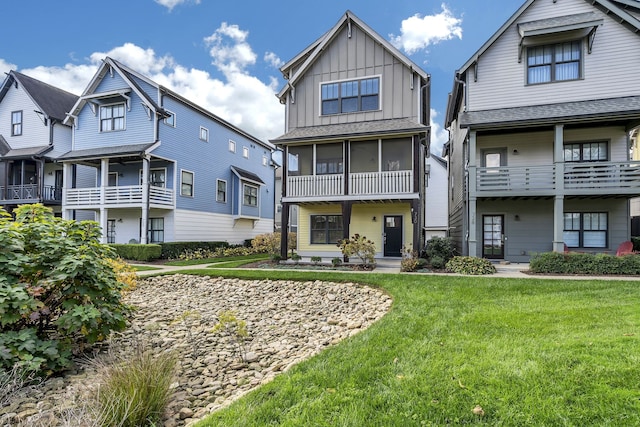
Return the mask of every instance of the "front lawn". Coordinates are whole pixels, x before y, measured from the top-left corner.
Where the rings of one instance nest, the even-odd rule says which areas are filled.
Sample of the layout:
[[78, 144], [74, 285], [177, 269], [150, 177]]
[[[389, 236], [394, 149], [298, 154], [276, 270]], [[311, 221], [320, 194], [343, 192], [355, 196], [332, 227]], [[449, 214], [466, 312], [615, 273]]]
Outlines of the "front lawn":
[[544, 279], [508, 279], [485, 277], [416, 276], [407, 274], [218, 270], [214, 274], [247, 278], [351, 281], [382, 287], [395, 299], [391, 312], [369, 329], [300, 364], [225, 409], [215, 413], [197, 426], [419, 426], [468, 424], [549, 426], [622, 425], [640, 425], [640, 281], [568, 281]]

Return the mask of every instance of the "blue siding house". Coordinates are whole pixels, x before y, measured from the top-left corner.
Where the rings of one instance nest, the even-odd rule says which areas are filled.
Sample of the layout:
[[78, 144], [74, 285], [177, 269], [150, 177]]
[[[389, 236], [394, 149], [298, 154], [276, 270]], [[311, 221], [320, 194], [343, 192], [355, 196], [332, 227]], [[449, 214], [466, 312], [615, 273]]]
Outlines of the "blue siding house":
[[[68, 217], [73, 210], [93, 211], [104, 231], [103, 240], [109, 243], [191, 241], [223, 241], [238, 243], [274, 229], [274, 168], [271, 161], [272, 145], [249, 134], [108, 56], [71, 110], [64, 123], [73, 127], [72, 149], [59, 157], [66, 177], [62, 200], [62, 214]], [[96, 184], [88, 185], [72, 179], [74, 165], [90, 166], [95, 170]]]

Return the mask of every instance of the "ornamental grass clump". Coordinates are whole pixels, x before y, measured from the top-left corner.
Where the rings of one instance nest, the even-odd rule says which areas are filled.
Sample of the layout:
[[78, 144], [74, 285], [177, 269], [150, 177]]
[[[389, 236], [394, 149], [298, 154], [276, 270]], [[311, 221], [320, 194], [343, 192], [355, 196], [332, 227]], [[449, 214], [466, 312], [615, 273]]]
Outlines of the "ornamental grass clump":
[[171, 394], [170, 386], [174, 378], [176, 367], [176, 355], [170, 351], [156, 354], [142, 345], [136, 345], [132, 354], [108, 357], [106, 361], [93, 361], [98, 365], [99, 379], [100, 385], [93, 396], [98, 410], [99, 424], [105, 426], [116, 426], [131, 427], [153, 425], [159, 425]]
[[488, 259], [466, 256], [455, 256], [446, 263], [446, 269], [453, 273], [469, 275], [483, 275], [496, 273], [496, 268]]

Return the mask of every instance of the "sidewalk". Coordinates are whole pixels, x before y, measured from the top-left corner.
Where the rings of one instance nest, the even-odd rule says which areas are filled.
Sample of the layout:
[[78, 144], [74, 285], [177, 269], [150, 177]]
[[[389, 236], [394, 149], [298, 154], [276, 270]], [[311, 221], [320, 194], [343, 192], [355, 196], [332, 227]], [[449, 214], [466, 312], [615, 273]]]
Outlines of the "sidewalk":
[[[532, 275], [525, 272], [529, 270], [529, 263], [495, 263], [497, 273], [485, 276], [467, 276], [470, 277], [488, 277], [511, 278], [548, 279], [577, 280], [599, 279], [602, 280], [635, 280], [640, 281], [640, 276], [600, 276], [586, 275], [582, 276], [564, 275]], [[140, 271], [136, 274], [141, 277], [167, 272], [175, 272], [183, 270], [204, 269], [215, 271], [216, 267], [210, 268], [206, 268], [213, 263], [207, 262], [208, 263], [186, 266], [173, 266], [157, 264], [131, 264], [141, 266], [157, 268], [153, 270]], [[380, 259], [376, 261], [376, 268], [370, 273], [379, 273], [396, 274], [400, 273], [400, 259]], [[449, 273], [434, 273], [432, 274], [449, 275]], [[310, 262], [310, 260], [303, 259], [299, 262]], [[224, 264], [217, 268], [224, 269]], [[420, 273], [428, 275], [432, 273]], [[308, 271], [318, 271], [310, 269]]]

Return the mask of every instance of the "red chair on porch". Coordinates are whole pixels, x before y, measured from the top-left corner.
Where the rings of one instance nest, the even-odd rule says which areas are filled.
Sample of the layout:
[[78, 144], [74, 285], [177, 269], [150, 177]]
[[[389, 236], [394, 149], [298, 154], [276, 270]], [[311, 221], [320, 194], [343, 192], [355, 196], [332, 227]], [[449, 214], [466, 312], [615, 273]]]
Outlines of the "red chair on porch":
[[620, 244], [617, 250], [616, 255], [617, 256], [621, 256], [625, 255], [632, 254], [634, 253], [633, 248], [633, 243], [630, 241], [625, 241]]

